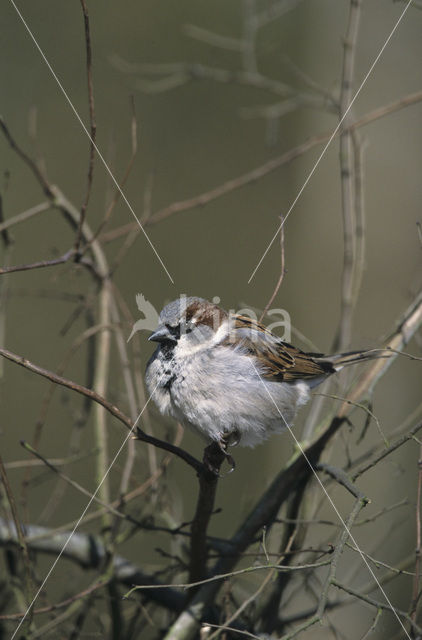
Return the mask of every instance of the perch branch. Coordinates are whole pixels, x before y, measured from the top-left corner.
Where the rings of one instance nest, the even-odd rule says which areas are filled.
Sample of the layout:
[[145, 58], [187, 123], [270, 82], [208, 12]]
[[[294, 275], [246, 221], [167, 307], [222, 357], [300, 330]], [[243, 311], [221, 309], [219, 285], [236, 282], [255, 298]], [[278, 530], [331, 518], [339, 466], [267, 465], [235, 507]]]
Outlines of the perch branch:
[[196, 511], [191, 526], [190, 565], [189, 574], [189, 582], [195, 582], [202, 579], [205, 575], [206, 570], [207, 552], [207, 530], [211, 516], [213, 512], [218, 480], [218, 472], [222, 463], [225, 459], [225, 455], [217, 443], [213, 443], [207, 447], [204, 452], [204, 463], [206, 455], [210, 455], [210, 451], [212, 448], [212, 455], [213, 465], [215, 472], [209, 471], [205, 463], [202, 472], [199, 473], [199, 493], [197, 501]]

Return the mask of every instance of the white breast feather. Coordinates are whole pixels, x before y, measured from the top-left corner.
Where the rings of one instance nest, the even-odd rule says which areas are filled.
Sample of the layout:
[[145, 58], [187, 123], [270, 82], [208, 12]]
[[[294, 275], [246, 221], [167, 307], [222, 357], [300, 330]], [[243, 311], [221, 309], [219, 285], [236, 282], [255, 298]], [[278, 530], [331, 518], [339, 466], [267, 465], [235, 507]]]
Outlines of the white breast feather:
[[[159, 387], [154, 391], [154, 399], [161, 412], [170, 414], [179, 421], [195, 430], [208, 440], [219, 439], [223, 433], [237, 428], [241, 436], [239, 445], [254, 446], [267, 438], [273, 433], [285, 430], [292, 422], [299, 407], [309, 400], [309, 388], [305, 382], [288, 383], [268, 381], [258, 376], [249, 356], [243, 353], [241, 349], [217, 348], [187, 350], [188, 344], [179, 343], [176, 348], [173, 363], [174, 371], [177, 375], [172, 383], [169, 391]], [[150, 365], [147, 377], [147, 385], [151, 393], [159, 380], [161, 365], [158, 358]], [[213, 341], [221, 341], [228, 331], [223, 329], [220, 334], [216, 333]]]

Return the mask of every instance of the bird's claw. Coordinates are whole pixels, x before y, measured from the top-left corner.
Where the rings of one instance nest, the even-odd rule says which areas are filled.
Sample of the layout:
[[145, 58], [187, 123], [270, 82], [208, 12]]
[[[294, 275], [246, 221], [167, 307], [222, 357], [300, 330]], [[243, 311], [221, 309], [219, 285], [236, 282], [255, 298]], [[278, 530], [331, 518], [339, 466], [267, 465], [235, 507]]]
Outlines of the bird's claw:
[[[235, 446], [239, 443], [240, 439], [239, 431], [236, 429], [228, 433], [223, 434], [220, 439], [213, 442], [204, 450], [204, 456], [203, 460], [204, 464], [209, 471], [215, 475], [221, 478], [233, 472], [236, 466], [235, 461], [231, 454], [228, 453], [227, 448], [230, 446]], [[220, 473], [220, 468], [225, 459], [231, 467], [226, 473]]]

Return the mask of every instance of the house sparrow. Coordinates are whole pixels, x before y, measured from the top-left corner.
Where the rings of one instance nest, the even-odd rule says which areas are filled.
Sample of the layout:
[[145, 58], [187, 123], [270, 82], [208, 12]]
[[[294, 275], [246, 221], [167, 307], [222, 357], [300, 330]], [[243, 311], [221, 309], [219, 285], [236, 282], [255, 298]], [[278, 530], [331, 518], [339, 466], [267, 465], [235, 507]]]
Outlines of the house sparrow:
[[224, 451], [230, 443], [253, 447], [275, 433], [284, 431], [292, 424], [298, 409], [308, 401], [311, 389], [344, 366], [379, 356], [379, 350], [355, 352], [330, 356], [304, 352], [280, 339], [260, 323], [242, 315], [231, 315], [218, 306], [198, 297], [189, 297], [176, 300], [165, 306], [159, 317], [159, 327], [148, 339], [159, 344], [146, 367], [146, 384], [151, 395], [161, 413], [173, 417], [184, 425], [192, 428], [209, 442], [217, 442]]

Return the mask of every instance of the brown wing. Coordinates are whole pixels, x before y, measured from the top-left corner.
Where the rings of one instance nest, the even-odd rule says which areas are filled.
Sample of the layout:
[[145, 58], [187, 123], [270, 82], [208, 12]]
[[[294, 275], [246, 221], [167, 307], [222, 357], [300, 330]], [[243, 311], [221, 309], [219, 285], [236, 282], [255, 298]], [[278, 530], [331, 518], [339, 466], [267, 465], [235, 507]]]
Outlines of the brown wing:
[[313, 359], [320, 354], [307, 354], [294, 346], [282, 341], [263, 325], [246, 316], [237, 315], [232, 317], [232, 329], [230, 334], [223, 344], [233, 347], [241, 343], [243, 348], [256, 357], [261, 365], [262, 376], [267, 379], [280, 382], [292, 382], [299, 379], [308, 379], [328, 375], [335, 371], [330, 363]]

